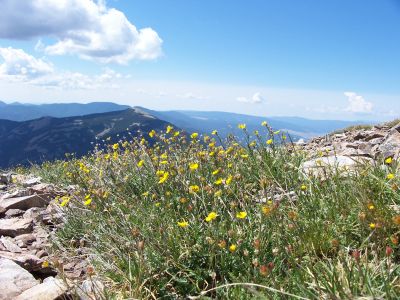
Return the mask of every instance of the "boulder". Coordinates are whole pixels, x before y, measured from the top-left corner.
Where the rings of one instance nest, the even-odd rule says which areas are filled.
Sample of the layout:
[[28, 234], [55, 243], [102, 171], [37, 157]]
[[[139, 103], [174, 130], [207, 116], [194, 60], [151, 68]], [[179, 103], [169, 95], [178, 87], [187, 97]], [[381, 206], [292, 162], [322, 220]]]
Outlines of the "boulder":
[[382, 143], [378, 148], [379, 151], [382, 157], [386, 159], [386, 158], [391, 157], [398, 158], [400, 153], [400, 122], [399, 124], [393, 127], [389, 132]]
[[42, 266], [43, 260], [34, 255], [26, 253], [14, 253], [6, 251], [0, 251], [0, 259], [7, 259], [12, 261], [28, 271], [32, 272], [33, 271], [39, 271], [43, 269]]
[[33, 220], [29, 218], [23, 219], [15, 218], [12, 218], [8, 219], [0, 219], [0, 235], [10, 236], [13, 237], [20, 235], [20, 234], [24, 234], [32, 232], [33, 228]]
[[34, 286], [26, 290], [19, 295], [15, 300], [54, 300], [60, 298], [64, 296], [68, 289], [67, 285], [60, 279], [57, 279], [53, 277], [48, 277], [40, 284]]
[[12, 198], [5, 199], [1, 201], [0, 202], [0, 207], [1, 207], [7, 210], [10, 209], [17, 209], [26, 210], [33, 207], [45, 207], [49, 203], [48, 202], [47, 198], [42, 196], [43, 195], [31, 195], [29, 196], [20, 197]]
[[25, 291], [35, 286], [39, 283], [30, 273], [11, 260], [2, 258], [0, 258], [0, 300], [4, 300], [13, 299]]
[[8, 237], [1, 236], [3, 237], [0, 238], [0, 242], [7, 251], [14, 253], [21, 253], [22, 251], [22, 250], [19, 246], [15, 244], [12, 238]]

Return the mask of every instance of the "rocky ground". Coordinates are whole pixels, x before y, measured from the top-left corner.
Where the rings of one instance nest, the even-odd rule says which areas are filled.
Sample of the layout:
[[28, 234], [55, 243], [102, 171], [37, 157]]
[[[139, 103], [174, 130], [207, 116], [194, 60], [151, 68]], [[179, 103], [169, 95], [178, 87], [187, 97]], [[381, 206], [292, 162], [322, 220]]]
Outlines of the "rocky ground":
[[60, 207], [55, 203], [54, 199], [67, 193], [67, 191], [56, 189], [53, 185], [41, 183], [41, 179], [9, 173], [0, 175], [0, 300], [11, 299], [49, 300], [54, 299], [95, 299], [95, 290], [101, 288], [100, 283], [87, 274], [88, 266], [86, 260], [78, 256], [65, 261], [51, 254], [49, 240], [54, 231], [63, 223], [63, 213]]

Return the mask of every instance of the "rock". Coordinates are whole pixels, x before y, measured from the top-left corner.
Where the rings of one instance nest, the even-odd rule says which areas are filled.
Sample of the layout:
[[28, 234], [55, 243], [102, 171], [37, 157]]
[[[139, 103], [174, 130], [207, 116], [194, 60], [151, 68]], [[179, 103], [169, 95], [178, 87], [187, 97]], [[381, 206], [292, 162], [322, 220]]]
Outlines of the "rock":
[[23, 234], [15, 237], [14, 239], [19, 247], [25, 248], [30, 245], [32, 244], [32, 242], [36, 241], [36, 236], [33, 234]]
[[389, 157], [399, 158], [400, 148], [400, 124], [398, 124], [391, 129], [385, 139], [379, 147], [378, 149], [380, 153], [383, 157], [385, 159]]
[[104, 286], [101, 281], [98, 280], [94, 278], [90, 278], [82, 282], [81, 286], [80, 287], [77, 291], [77, 293], [82, 300], [86, 300], [101, 299], [101, 295], [105, 294], [104, 293]]
[[0, 183], [3, 184], [7, 185], [11, 183], [12, 179], [11, 181], [12, 174], [10, 173], [2, 173], [4, 174], [0, 174]]
[[29, 209], [23, 214], [23, 218], [30, 218], [34, 220], [35, 222], [39, 221], [41, 216], [41, 212], [44, 211], [44, 208], [34, 207]]
[[14, 198], [9, 198], [1, 201], [0, 203], [0, 207], [2, 207], [8, 210], [9, 209], [17, 209], [26, 210], [33, 207], [45, 207], [49, 203], [48, 202], [47, 198], [46, 198], [41, 195], [31, 195], [29, 196], [20, 197]]
[[25, 291], [35, 286], [39, 283], [30, 273], [11, 260], [2, 258], [0, 258], [0, 300], [6, 300], [13, 299]]
[[1, 184], [0, 185], [0, 191], [5, 190], [7, 187], [7, 185]]
[[49, 255], [47, 251], [43, 250], [39, 250], [36, 254], [37, 257], [41, 258], [45, 257]]
[[16, 209], [10, 209], [5, 212], [5, 214], [6, 218], [15, 217], [23, 215], [25, 212], [24, 210]]
[[19, 295], [15, 300], [55, 300], [64, 296], [68, 289], [67, 285], [60, 279], [57, 279], [53, 277], [48, 277], [40, 284], [34, 286], [26, 290]]
[[30, 178], [23, 181], [22, 184], [24, 187], [28, 187], [36, 185], [40, 183], [41, 182], [41, 178], [39, 177], [33, 177], [35, 178]]
[[22, 249], [14, 243], [12, 239], [11, 238], [2, 236], [0, 239], [0, 242], [7, 251], [14, 253], [21, 253], [22, 251]]
[[323, 157], [307, 161], [302, 164], [302, 168], [303, 172], [307, 175], [320, 176], [324, 177], [328, 173], [336, 172], [337, 171], [343, 174], [348, 175], [349, 171], [355, 169], [359, 164], [371, 161], [370, 159], [364, 158], [355, 159], [357, 158], [351, 158], [347, 156], [326, 156], [328, 157]]
[[18, 264], [18, 265], [31, 272], [32, 271], [38, 271], [42, 269], [42, 264], [43, 260], [34, 255], [25, 253], [14, 253], [6, 251], [0, 251], [0, 258], [3, 258], [11, 260]]
[[2, 235], [14, 237], [18, 235], [32, 232], [33, 228], [33, 220], [30, 218], [23, 219], [15, 218], [12, 218], [8, 219], [0, 219], [0, 235]]

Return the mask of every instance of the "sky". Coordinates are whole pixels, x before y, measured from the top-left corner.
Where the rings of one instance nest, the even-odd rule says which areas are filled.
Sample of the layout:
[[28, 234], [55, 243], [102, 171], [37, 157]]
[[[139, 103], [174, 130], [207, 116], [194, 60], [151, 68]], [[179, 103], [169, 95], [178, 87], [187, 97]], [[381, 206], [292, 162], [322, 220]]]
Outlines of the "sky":
[[400, 0], [339, 0], [331, 1], [309, 0], [298, 1], [288, 0], [168, 0], [56, 0], [0, 0], [0, 100], [6, 102], [43, 103], [109, 101], [159, 110], [216, 110], [264, 116], [298, 116], [316, 119], [372, 120], [381, 121], [400, 117]]

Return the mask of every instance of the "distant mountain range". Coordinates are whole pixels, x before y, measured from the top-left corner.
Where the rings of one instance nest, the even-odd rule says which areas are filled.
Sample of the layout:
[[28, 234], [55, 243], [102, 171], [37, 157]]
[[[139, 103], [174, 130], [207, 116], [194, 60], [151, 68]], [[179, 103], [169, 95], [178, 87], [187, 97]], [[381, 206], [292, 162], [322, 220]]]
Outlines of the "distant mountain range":
[[363, 122], [354, 122], [330, 120], [313, 120], [296, 117], [262, 117], [224, 112], [200, 111], [155, 111], [140, 107], [130, 108], [129, 106], [106, 102], [97, 102], [86, 104], [71, 103], [67, 104], [52, 104], [34, 105], [17, 103], [7, 104], [0, 101], [0, 168], [8, 167], [20, 164], [34, 163], [61, 158], [67, 153], [74, 153], [78, 156], [84, 155], [91, 151], [96, 140], [108, 137], [114, 137], [125, 135], [128, 127], [134, 136], [138, 131], [147, 132], [152, 129], [163, 130], [169, 124], [187, 132], [211, 133], [215, 128], [223, 138], [232, 133], [240, 138], [243, 138], [243, 131], [237, 128], [238, 123], [245, 123], [250, 134], [255, 130], [262, 130], [261, 122], [266, 121], [275, 130], [281, 130], [289, 133], [294, 142], [302, 138], [306, 139], [316, 136], [326, 134], [335, 130], [362, 123]]
[[0, 120], [0, 168], [6, 168], [20, 164], [39, 163], [48, 160], [60, 159], [65, 157], [65, 153], [74, 153], [79, 157], [94, 149], [94, 144], [98, 141], [110, 137], [118, 137], [128, 136], [127, 128], [131, 132], [133, 136], [138, 135], [138, 131], [147, 132], [152, 129], [159, 130], [164, 130], [169, 123], [135, 110], [134, 108], [124, 110], [74, 117], [59, 118], [47, 117], [21, 122], [6, 120]]
[[109, 102], [94, 102], [86, 104], [75, 103], [45, 104], [38, 105], [30, 104], [25, 104], [16, 102], [9, 104], [0, 101], [0, 119], [3, 119], [17, 121], [24, 121], [36, 119], [42, 117], [48, 116], [61, 118], [64, 117], [79, 116], [97, 113], [101, 113], [128, 109], [131, 106], [117, 104]]

